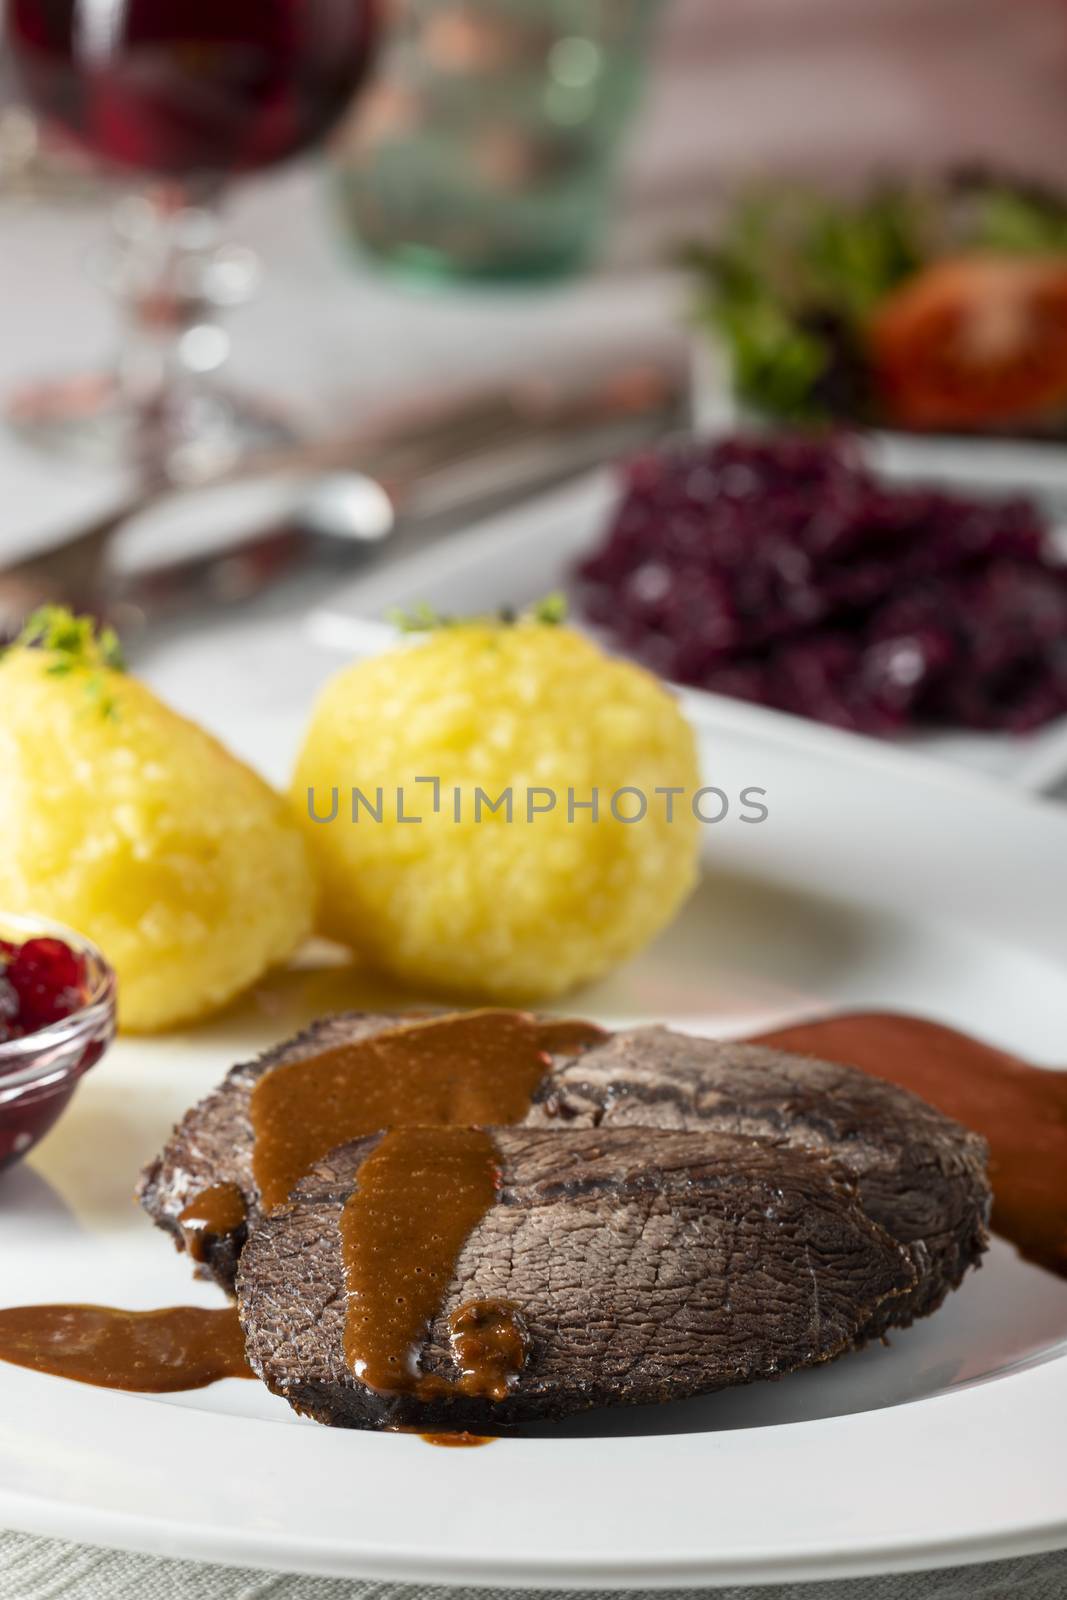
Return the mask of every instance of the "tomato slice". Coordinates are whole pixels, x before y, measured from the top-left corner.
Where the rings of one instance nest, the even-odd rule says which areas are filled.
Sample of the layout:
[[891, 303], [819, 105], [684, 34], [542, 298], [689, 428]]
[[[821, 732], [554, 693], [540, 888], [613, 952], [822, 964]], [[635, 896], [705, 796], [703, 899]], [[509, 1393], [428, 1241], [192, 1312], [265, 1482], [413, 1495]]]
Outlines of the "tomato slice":
[[941, 429], [1036, 423], [1067, 407], [1067, 258], [978, 255], [944, 260], [918, 273], [885, 301], [876, 312], [869, 331], [870, 351], [878, 393], [888, 419], [911, 429]]

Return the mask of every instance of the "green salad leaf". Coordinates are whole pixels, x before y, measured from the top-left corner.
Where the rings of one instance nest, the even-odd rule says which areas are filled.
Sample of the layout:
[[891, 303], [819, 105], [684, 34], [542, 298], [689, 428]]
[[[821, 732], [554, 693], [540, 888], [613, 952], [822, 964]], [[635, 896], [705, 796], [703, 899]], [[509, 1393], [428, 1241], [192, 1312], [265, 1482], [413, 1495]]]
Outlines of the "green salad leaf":
[[710, 240], [690, 243], [681, 256], [694, 281], [694, 319], [724, 342], [732, 360], [734, 382], [741, 400], [756, 409], [789, 421], [875, 420], [864, 356], [865, 329], [875, 308], [905, 280], [938, 258], [968, 252], [1067, 253], [1067, 202], [1056, 194], [980, 174], [965, 174], [927, 185], [881, 184], [859, 198], [843, 199], [795, 185], [762, 186], [743, 192]]

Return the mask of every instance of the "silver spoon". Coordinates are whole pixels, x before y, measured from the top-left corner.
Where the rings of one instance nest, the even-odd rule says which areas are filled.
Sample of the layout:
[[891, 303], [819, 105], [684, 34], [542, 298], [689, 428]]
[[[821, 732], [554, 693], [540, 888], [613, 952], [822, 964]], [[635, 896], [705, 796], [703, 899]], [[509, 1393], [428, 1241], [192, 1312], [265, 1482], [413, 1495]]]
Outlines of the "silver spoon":
[[[578, 382], [539, 376], [391, 418], [376, 435], [351, 435], [305, 444], [247, 464], [238, 474], [204, 487], [178, 490], [154, 484], [45, 552], [25, 559], [0, 572], [0, 634], [15, 632], [29, 610], [46, 601], [104, 614], [118, 607], [146, 614], [210, 601], [245, 599], [304, 558], [357, 561], [404, 535], [423, 536], [522, 497], [679, 429], [690, 420], [690, 384], [686, 364], [662, 353], [612, 364]], [[169, 530], [180, 554], [160, 562]]]

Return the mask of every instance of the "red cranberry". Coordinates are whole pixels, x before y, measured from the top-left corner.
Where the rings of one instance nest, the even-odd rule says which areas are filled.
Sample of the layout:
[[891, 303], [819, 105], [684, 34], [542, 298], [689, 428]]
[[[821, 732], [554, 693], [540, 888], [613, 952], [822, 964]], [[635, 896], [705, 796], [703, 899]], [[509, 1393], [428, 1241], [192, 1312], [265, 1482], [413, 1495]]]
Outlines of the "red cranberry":
[[32, 1032], [69, 1016], [84, 1004], [86, 985], [85, 965], [81, 957], [60, 940], [48, 937], [31, 939], [18, 948], [7, 963], [5, 979], [17, 998], [17, 1023], [21, 1032]]

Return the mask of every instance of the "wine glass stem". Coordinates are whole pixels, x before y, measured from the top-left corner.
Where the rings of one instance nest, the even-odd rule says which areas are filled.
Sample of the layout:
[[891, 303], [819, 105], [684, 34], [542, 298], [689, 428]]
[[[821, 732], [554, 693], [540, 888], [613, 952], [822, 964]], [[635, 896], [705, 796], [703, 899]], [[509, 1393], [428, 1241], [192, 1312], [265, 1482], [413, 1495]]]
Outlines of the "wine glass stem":
[[116, 204], [110, 244], [97, 255], [94, 275], [110, 294], [120, 313], [119, 348], [109, 370], [28, 385], [9, 399], [6, 420], [27, 445], [86, 459], [133, 466], [148, 480], [196, 481], [229, 469], [243, 455], [275, 448], [293, 437], [285, 418], [261, 401], [225, 390], [214, 377], [229, 355], [229, 339], [220, 319], [223, 312], [247, 301], [259, 285], [259, 263], [252, 251], [222, 242], [216, 190], [177, 182], [158, 182]]
[[[183, 476], [179, 457], [185, 452], [191, 474], [221, 464], [210, 458], [209, 437], [219, 438], [211, 426], [212, 397], [203, 380], [226, 361], [230, 342], [218, 318], [221, 308], [241, 303], [252, 292], [258, 268], [249, 252], [222, 246], [216, 197], [178, 182], [157, 183], [118, 204], [114, 220], [115, 243], [110, 257], [109, 285], [121, 308], [122, 326], [117, 371], [120, 400], [133, 422], [132, 450], [146, 475]], [[194, 465], [199, 445], [204, 459], [199, 469]]]

